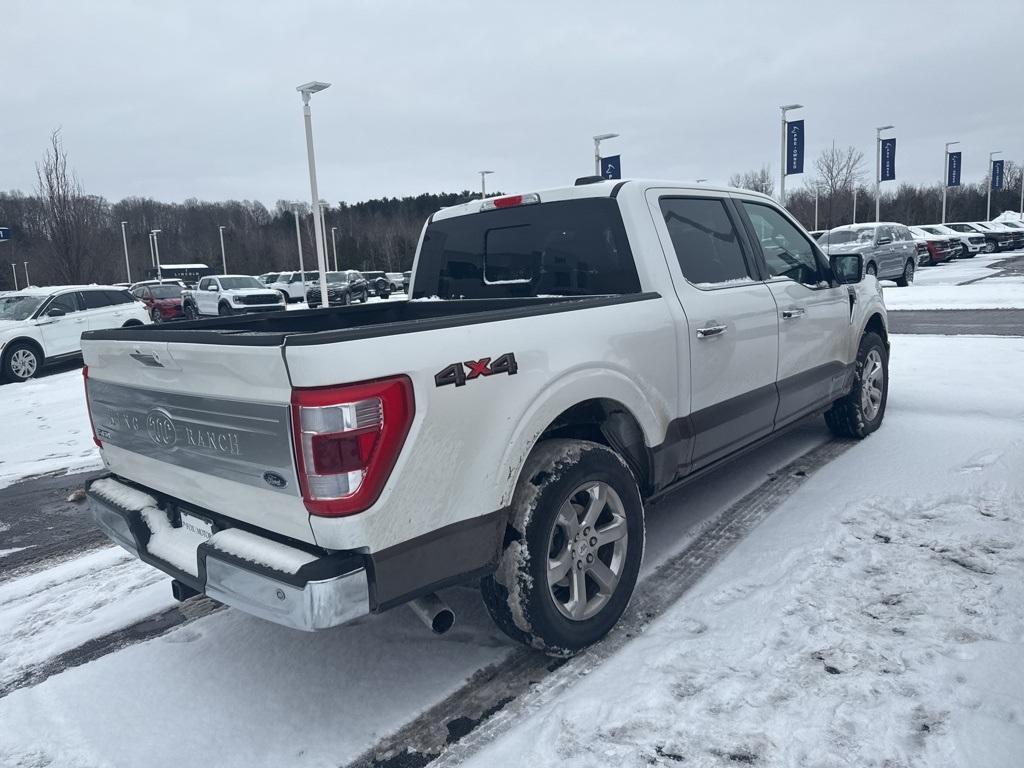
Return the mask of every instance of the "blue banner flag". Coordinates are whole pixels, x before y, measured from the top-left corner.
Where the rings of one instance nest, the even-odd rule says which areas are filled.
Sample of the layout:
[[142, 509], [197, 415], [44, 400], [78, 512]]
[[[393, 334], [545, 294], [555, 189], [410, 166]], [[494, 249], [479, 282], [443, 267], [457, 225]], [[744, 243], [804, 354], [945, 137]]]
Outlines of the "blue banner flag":
[[787, 148], [786, 175], [803, 173], [804, 157], [804, 120], [787, 122]]
[[952, 152], [948, 154], [947, 180], [946, 187], [953, 187], [960, 186], [961, 180], [961, 168], [962, 152]]
[[602, 157], [600, 165], [601, 171], [601, 176], [606, 179], [621, 179], [620, 155], [614, 155], [616, 156]]
[[992, 161], [991, 178], [991, 188], [994, 190], [1000, 190], [1003, 188], [1004, 176], [1003, 172], [1004, 168], [1004, 161], [1002, 160]]
[[896, 138], [890, 138], [881, 140], [881, 164], [879, 181], [895, 180], [895, 168]]
[[9, 240], [11, 236], [10, 229], [6, 227], [0, 227], [0, 241]]

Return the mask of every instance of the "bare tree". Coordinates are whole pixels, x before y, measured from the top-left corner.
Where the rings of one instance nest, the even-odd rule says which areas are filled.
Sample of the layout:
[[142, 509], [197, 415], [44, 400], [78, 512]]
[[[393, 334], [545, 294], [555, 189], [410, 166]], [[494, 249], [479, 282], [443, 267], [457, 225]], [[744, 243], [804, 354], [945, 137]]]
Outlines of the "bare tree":
[[820, 195], [832, 196], [841, 193], [850, 193], [856, 185], [860, 183], [865, 173], [864, 153], [852, 146], [841, 148], [833, 146], [822, 151], [814, 162], [817, 179], [805, 181], [805, 185], [813, 193], [816, 185]]
[[86, 196], [74, 172], [68, 169], [68, 154], [63, 147], [59, 129], [51, 134], [50, 145], [41, 164], [36, 164], [39, 197], [42, 205], [42, 233], [49, 246], [49, 256], [52, 271], [59, 280], [69, 283], [89, 282], [98, 278], [94, 268], [97, 255], [93, 247], [98, 245], [97, 233], [104, 225], [106, 203], [102, 198]]
[[772, 196], [775, 190], [774, 178], [769, 165], [764, 165], [760, 168], [742, 173], [733, 174], [729, 180], [729, 186], [746, 189]]

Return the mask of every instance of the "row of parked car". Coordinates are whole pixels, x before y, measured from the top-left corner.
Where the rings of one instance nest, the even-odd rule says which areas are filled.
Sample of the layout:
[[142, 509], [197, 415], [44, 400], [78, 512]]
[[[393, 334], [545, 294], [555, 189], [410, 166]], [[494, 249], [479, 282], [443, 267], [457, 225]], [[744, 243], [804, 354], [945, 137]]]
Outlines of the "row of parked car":
[[910, 226], [894, 222], [882, 222], [846, 225], [831, 229], [811, 232], [826, 254], [857, 253], [862, 254], [865, 272], [881, 279], [894, 280], [901, 288], [912, 284], [917, 267], [935, 265], [958, 258], [973, 258], [976, 254], [1024, 249], [1024, 224], [1012, 221], [994, 221], [990, 222], [959, 222]]
[[[329, 305], [345, 305], [359, 301], [366, 302], [371, 295], [387, 299], [392, 293], [407, 292], [411, 272], [402, 273], [377, 271], [348, 270], [327, 272], [326, 276], [328, 285]], [[319, 273], [315, 271], [294, 272], [266, 273], [256, 278], [267, 287], [279, 291], [288, 302], [305, 300], [312, 308], [323, 304], [319, 282]]]

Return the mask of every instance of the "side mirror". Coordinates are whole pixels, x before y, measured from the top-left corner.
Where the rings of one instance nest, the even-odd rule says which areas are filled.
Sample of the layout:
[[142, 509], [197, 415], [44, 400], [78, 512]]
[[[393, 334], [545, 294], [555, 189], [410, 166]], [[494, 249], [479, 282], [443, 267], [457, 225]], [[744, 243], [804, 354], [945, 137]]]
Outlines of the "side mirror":
[[49, 317], [53, 318], [57, 318], [66, 316], [66, 311], [58, 307], [53, 307], [48, 310], [46, 314]]
[[862, 278], [864, 267], [862, 254], [838, 254], [830, 256], [830, 266], [838, 284], [855, 284], [860, 282]]
[[210, 285], [205, 289], [208, 291], [212, 292], [216, 292], [218, 289], [216, 285]]
[[892, 242], [892, 238], [888, 236], [884, 236], [879, 238], [876, 242], [877, 245], [883, 245], [888, 244]]

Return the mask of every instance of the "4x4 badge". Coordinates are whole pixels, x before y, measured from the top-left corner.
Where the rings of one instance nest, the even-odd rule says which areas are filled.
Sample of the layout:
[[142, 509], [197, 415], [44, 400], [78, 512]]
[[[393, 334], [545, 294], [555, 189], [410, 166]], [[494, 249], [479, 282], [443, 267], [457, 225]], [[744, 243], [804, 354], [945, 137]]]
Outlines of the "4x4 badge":
[[435, 375], [435, 385], [439, 387], [453, 384], [457, 387], [464, 386], [467, 382], [482, 376], [486, 377], [496, 374], [505, 373], [511, 376], [517, 374], [518, 368], [514, 353], [505, 353], [492, 361], [490, 357], [486, 357], [479, 360], [451, 364]]

